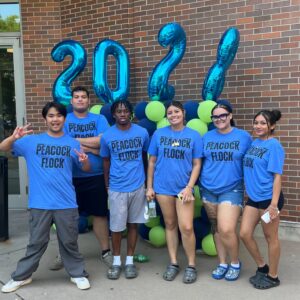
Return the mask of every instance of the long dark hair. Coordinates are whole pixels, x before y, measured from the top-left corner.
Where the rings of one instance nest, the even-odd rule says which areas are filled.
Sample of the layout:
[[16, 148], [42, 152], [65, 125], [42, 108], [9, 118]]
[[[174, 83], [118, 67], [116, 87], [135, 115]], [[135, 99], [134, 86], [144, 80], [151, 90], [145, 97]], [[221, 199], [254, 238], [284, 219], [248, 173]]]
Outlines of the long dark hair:
[[276, 122], [280, 120], [282, 115], [280, 111], [278, 110], [260, 110], [254, 117], [253, 122], [254, 122], [256, 118], [260, 115], [264, 117], [267, 123], [268, 127], [269, 130], [272, 135], [275, 129], [276, 128], [271, 129], [269, 128], [273, 125], [276, 125]]

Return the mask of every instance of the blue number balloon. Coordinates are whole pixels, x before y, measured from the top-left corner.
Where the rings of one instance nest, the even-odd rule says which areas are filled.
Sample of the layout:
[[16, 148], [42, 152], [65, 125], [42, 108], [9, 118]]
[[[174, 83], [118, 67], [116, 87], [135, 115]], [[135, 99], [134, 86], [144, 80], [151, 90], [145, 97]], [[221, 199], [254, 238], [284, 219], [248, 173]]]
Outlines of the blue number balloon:
[[239, 45], [239, 31], [235, 28], [230, 28], [226, 30], [221, 39], [219, 44], [216, 58], [217, 60], [209, 70], [204, 81], [202, 92], [202, 96], [203, 100], [217, 100], [222, 92], [224, 86], [225, 80], [226, 71], [230, 66], [234, 59]]
[[175, 90], [173, 86], [168, 86], [168, 79], [172, 71], [179, 63], [184, 55], [186, 47], [186, 35], [184, 30], [179, 24], [175, 23], [168, 23], [161, 28], [158, 35], [158, 42], [162, 47], [166, 47], [170, 44], [170, 49], [168, 53], [155, 67], [149, 79], [148, 86], [148, 93], [150, 100], [158, 100], [163, 101], [172, 100], [175, 94]]
[[[93, 65], [93, 84], [96, 95], [106, 103], [112, 103], [119, 100], [123, 100], [127, 99], [129, 92], [129, 86], [130, 82], [129, 73], [130, 65], [128, 53], [122, 45], [115, 41], [106, 39], [97, 44], [94, 50]], [[112, 91], [108, 85], [107, 74], [107, 63], [108, 55], [113, 55], [116, 60], [117, 68], [116, 67], [117, 75], [116, 73], [117, 80], [116, 85], [116, 89]]]
[[66, 106], [70, 105], [71, 95], [71, 84], [84, 68], [86, 64], [87, 59], [87, 55], [85, 50], [82, 45], [78, 42], [71, 40], [65, 40], [55, 45], [51, 52], [52, 59], [56, 62], [62, 62], [67, 55], [69, 55], [72, 57], [72, 61], [68, 68], [63, 71], [57, 78], [53, 86], [52, 93], [54, 101], [61, 103]]

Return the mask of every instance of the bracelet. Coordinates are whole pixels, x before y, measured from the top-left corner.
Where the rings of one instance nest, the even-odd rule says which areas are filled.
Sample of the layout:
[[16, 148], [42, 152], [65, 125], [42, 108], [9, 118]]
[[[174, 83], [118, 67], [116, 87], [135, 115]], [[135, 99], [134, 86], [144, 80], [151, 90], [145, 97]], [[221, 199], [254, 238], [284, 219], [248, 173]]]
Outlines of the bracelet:
[[188, 188], [192, 190], [194, 188], [188, 185], [185, 187]]
[[273, 210], [276, 210], [278, 212], [279, 211], [278, 207], [275, 207], [271, 205], [269, 205], [269, 208]]

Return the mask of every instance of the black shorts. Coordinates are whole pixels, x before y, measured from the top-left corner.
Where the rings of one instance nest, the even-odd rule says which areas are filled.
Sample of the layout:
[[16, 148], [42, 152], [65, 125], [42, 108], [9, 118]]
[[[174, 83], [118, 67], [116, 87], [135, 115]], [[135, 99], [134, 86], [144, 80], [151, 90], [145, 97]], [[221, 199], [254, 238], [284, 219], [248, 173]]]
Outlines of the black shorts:
[[[247, 202], [246, 201], [246, 205], [259, 209], [263, 209], [264, 210], [268, 208], [271, 203], [271, 199], [261, 201], [257, 202], [254, 201], [249, 198]], [[280, 212], [283, 207], [284, 203], [284, 196], [282, 192], [281, 191], [279, 198], [278, 204], [277, 207]]]
[[108, 198], [104, 180], [104, 175], [97, 175], [95, 176], [79, 178], [73, 178], [73, 183], [75, 188], [76, 194], [76, 198], [78, 206], [79, 213], [84, 212], [90, 215], [97, 216], [102, 216], [100, 217], [108, 216]]

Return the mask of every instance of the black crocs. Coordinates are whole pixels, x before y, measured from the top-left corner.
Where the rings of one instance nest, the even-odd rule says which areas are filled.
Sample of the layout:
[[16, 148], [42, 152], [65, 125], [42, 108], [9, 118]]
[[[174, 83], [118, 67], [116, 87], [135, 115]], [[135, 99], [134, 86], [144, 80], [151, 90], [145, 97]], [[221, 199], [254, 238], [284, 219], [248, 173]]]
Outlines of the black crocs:
[[260, 289], [267, 289], [275, 287], [280, 285], [280, 280], [272, 280], [269, 276], [265, 275], [258, 279], [253, 285], [255, 288]]

